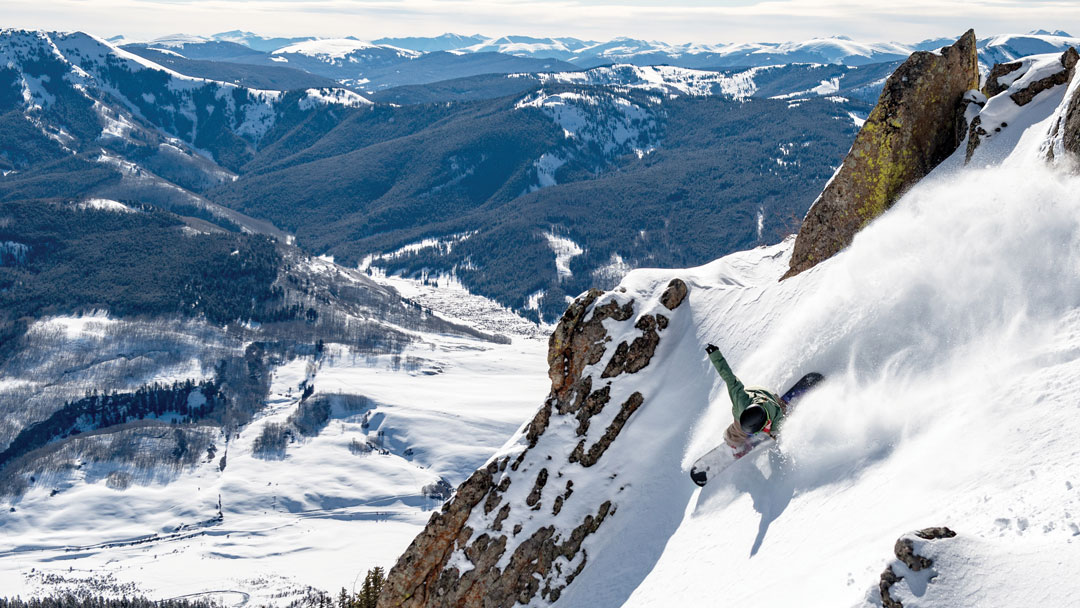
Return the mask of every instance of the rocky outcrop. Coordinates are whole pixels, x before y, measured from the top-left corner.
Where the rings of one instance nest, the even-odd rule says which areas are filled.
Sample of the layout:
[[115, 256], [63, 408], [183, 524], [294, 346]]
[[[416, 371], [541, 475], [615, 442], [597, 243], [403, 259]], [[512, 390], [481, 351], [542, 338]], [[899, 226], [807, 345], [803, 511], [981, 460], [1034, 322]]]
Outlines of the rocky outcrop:
[[[589, 558], [582, 544], [618, 511], [615, 499], [631, 493], [619, 480], [619, 463], [607, 462], [596, 468], [640, 410], [648, 407], [650, 396], [625, 384], [649, 366], [676, 313], [687, 299], [688, 289], [684, 282], [675, 278], [651, 301], [638, 301], [620, 292], [587, 291], [569, 306], [549, 339], [548, 362], [552, 389], [539, 411], [523, 430], [519, 438], [463, 483], [391, 569], [379, 599], [379, 607], [415, 607], [504, 608], [537, 600], [556, 601], [585, 568]], [[574, 492], [575, 481], [590, 492]]]
[[1070, 154], [1075, 159], [1080, 159], [1080, 91], [1075, 92], [1070, 101], [1062, 121], [1062, 139], [1064, 151]]
[[[1017, 71], [1023, 66], [1023, 62], [1012, 62], [999, 64], [995, 64], [988, 75], [982, 91], [987, 99], [1007, 90], [1009, 87], [1009, 83], [1002, 82], [1002, 78]], [[1014, 78], [1009, 81], [1016, 79]]]
[[[1008, 107], [1004, 113], [999, 109], [1003, 101], [1007, 107], [1013, 104], [1022, 107], [1032, 102], [1037, 95], [1054, 87], [1066, 85], [1072, 81], [1077, 63], [1080, 58], [1075, 48], [1069, 47], [1058, 59], [1048, 61], [1042, 56], [1029, 57], [1017, 62], [994, 65], [983, 91], [993, 98], [990, 103], [990, 110], [972, 120], [968, 129], [965, 163], [970, 162], [983, 142], [1008, 128], [1008, 123], [999, 117], [1011, 114]], [[1060, 135], [1066, 121], [1059, 119], [1051, 129], [1051, 142]], [[1053, 161], [1054, 151], [1052, 145], [1046, 156]], [[1007, 94], [1007, 98], [999, 97]]]
[[1076, 48], [1070, 47], [1061, 57], [1060, 61], [1062, 68], [1061, 70], [1031, 83], [1027, 86], [1010, 94], [1010, 98], [1019, 106], [1024, 106], [1031, 102], [1035, 96], [1044, 91], [1058, 85], [1067, 84], [1072, 78], [1078, 58], [1078, 54]]
[[946, 527], [934, 527], [917, 531], [903, 536], [898, 539], [894, 547], [894, 553], [900, 564], [892, 564], [886, 567], [881, 576], [878, 588], [883, 608], [903, 608], [903, 603], [894, 596], [893, 587], [905, 579], [904, 569], [917, 573], [930, 568], [934, 563], [931, 559], [918, 553], [916, 545], [916, 540], [929, 541], [956, 537], [956, 533]]
[[849, 244], [857, 231], [890, 207], [905, 190], [927, 174], [958, 147], [967, 129], [966, 122], [957, 120], [963, 113], [965, 92], [978, 88], [979, 78], [975, 34], [969, 30], [956, 43], [937, 52], [915, 52], [887, 80], [877, 104], [860, 131], [842, 165], [808, 212], [796, 240], [787, 278], [810, 268], [838, 252]]
[[[1047, 152], [1047, 159], [1052, 162], [1060, 155], [1070, 159], [1074, 164], [1074, 168], [1080, 166], [1080, 88], [1072, 85], [1070, 98], [1066, 100], [1064, 111], [1060, 111], [1053, 124], [1050, 135], [1049, 148]], [[1076, 52], [1074, 48], [1070, 48], [1074, 55], [1073, 70], [1075, 75]], [[1063, 55], [1063, 65], [1065, 60]]]

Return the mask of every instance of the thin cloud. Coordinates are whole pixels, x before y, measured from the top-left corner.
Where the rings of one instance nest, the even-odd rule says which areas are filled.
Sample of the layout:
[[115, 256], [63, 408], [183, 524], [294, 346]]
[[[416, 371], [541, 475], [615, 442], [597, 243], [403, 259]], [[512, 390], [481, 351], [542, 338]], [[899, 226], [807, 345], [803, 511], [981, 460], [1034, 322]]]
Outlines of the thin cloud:
[[912, 41], [957, 34], [972, 26], [982, 35], [1046, 28], [1080, 29], [1080, 3], [1061, 0], [1026, 1], [1008, 0], [926, 0], [875, 2], [804, 0], [776, 0], [756, 2], [629, 2], [554, 0], [99, 0], [4, 0], [4, 25], [41, 29], [86, 30], [99, 35], [122, 34], [149, 37], [176, 32], [208, 34], [231, 29], [244, 29], [271, 35], [357, 36], [364, 39], [390, 35], [433, 35], [449, 31], [495, 35], [514, 34], [575, 36], [604, 39], [622, 35], [675, 42], [735, 42], [795, 40], [840, 33], [867, 40]]

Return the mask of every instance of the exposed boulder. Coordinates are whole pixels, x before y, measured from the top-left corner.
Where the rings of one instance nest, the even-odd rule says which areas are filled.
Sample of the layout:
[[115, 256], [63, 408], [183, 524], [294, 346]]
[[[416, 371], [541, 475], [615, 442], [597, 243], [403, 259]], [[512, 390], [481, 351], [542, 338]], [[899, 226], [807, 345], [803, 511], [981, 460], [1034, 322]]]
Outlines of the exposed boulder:
[[[1002, 78], [1017, 71], [1024, 65], [1021, 61], [1014, 62], [995, 64], [988, 75], [982, 91], [987, 98], [992, 97], [1002, 92], [1006, 91], [1009, 87], [1009, 82], [1002, 82]], [[1015, 80], [1015, 76], [1008, 81]]]
[[797, 237], [786, 278], [808, 269], [837, 253], [849, 244], [857, 231], [888, 209], [904, 191], [927, 174], [957, 148], [968, 126], [957, 120], [967, 105], [962, 103], [967, 91], [978, 88], [979, 76], [974, 30], [968, 30], [956, 43], [937, 52], [920, 51], [911, 55], [887, 80], [877, 104], [860, 131], [842, 165], [810, 209]]
[[[379, 599], [379, 607], [413, 607], [508, 608], [513, 605], [557, 600], [585, 568], [589, 557], [582, 544], [618, 511], [617, 498], [630, 498], [634, 490], [619, 478], [621, 463], [602, 459], [649, 401], [649, 396], [627, 384], [649, 367], [662, 336], [689, 293], [686, 284], [677, 278], [645, 301], [617, 292], [588, 291], [570, 305], [549, 340], [548, 362], [551, 392], [524, 432], [463, 484], [390, 570]], [[574, 493], [575, 481], [591, 491]]]
[[878, 587], [881, 601], [883, 608], [903, 608], [903, 603], [894, 596], [893, 587], [904, 579], [908, 572], [920, 572], [930, 568], [935, 564], [931, 559], [918, 553], [917, 541], [921, 546], [922, 542], [956, 537], [956, 533], [946, 527], [933, 527], [906, 534], [898, 539], [894, 547], [894, 553], [899, 563], [890, 564], [882, 573]]

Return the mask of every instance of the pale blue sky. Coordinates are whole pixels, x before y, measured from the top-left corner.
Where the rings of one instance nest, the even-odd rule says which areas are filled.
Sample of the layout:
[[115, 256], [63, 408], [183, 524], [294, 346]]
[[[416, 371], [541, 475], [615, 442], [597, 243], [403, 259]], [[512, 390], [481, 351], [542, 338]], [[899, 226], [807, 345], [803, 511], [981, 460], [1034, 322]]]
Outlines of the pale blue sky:
[[102, 36], [122, 34], [141, 39], [173, 33], [209, 34], [238, 28], [266, 35], [356, 36], [363, 39], [407, 35], [434, 35], [446, 32], [493, 35], [517, 34], [608, 39], [620, 35], [673, 42], [733, 42], [797, 40], [840, 33], [860, 40], [913, 42], [933, 37], [954, 36], [973, 26], [980, 36], [999, 33], [1017, 33], [1039, 28], [1065, 30], [1080, 36], [1080, 0], [890, 0], [886, 1], [864, 0], [512, 0], [0, 0], [0, 27], [87, 31]]

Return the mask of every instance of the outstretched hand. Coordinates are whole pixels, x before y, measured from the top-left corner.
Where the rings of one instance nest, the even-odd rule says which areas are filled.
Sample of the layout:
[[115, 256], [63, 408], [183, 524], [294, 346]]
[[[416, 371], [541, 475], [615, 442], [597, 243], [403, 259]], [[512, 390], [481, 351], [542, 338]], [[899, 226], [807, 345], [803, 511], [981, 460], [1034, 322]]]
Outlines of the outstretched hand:
[[718, 347], [710, 343], [705, 348], [705, 350], [707, 354], [711, 354], [719, 350]]

